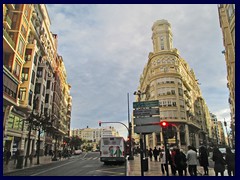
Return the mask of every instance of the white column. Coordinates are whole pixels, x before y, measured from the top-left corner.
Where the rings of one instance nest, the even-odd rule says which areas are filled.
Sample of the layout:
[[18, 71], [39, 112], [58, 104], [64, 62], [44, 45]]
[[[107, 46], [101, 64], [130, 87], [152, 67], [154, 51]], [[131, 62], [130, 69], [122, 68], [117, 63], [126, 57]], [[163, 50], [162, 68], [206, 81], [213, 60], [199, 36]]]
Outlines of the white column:
[[189, 129], [187, 123], [185, 126], [185, 137], [187, 146], [190, 145], [189, 136]]

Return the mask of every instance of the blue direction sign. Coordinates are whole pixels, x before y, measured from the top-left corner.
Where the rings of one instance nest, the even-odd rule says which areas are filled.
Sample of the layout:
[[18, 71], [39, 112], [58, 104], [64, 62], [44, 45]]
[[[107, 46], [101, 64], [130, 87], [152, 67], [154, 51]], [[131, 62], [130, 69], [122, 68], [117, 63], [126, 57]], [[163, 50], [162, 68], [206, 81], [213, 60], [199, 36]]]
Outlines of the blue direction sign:
[[133, 102], [133, 108], [138, 108], [153, 107], [158, 107], [159, 105], [159, 100], [155, 100], [151, 101], [145, 101], [137, 102]]

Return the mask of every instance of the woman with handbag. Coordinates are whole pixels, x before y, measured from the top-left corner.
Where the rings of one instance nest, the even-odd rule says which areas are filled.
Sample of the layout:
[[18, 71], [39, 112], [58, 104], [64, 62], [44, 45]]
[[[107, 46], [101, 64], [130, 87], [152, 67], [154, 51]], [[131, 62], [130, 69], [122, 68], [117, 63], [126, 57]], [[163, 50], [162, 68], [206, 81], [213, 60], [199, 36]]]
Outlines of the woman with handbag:
[[215, 176], [218, 176], [218, 172], [219, 174], [220, 172], [221, 176], [224, 176], [225, 167], [226, 163], [223, 157], [223, 155], [219, 149], [215, 147], [213, 151], [213, 155], [212, 159], [214, 162], [214, 166]]

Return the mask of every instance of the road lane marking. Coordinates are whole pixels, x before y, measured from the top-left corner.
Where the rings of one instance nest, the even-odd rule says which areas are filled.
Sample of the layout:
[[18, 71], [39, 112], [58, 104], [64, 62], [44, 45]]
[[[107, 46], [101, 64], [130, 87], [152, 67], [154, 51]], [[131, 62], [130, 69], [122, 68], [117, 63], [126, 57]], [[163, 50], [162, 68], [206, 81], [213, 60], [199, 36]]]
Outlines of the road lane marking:
[[34, 176], [45, 173], [46, 172], [50, 171], [63, 166], [70, 164], [76, 161], [72, 161], [67, 163], [51, 168], [43, 171], [41, 171], [41, 172], [30, 175], [30, 176]]

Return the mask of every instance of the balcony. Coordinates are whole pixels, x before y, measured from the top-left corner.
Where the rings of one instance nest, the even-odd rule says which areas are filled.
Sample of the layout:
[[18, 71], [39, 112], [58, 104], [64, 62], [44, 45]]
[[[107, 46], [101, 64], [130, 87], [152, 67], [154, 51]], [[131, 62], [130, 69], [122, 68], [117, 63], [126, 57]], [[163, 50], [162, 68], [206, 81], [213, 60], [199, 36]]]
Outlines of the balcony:
[[9, 10], [15, 10], [15, 4], [6, 4]]
[[11, 19], [7, 14], [4, 19], [4, 20], [3, 24], [6, 29], [11, 29], [12, 21]]
[[14, 50], [15, 48], [15, 44], [13, 40], [10, 36], [6, 30], [7, 29], [3, 29], [3, 34], [9, 44], [11, 45]]

